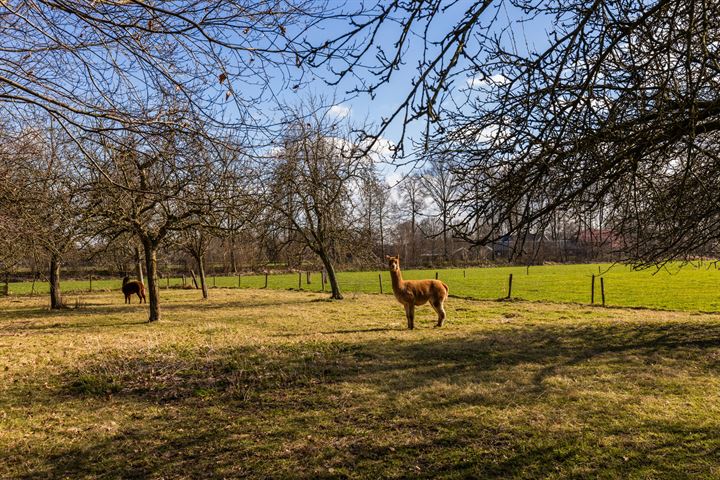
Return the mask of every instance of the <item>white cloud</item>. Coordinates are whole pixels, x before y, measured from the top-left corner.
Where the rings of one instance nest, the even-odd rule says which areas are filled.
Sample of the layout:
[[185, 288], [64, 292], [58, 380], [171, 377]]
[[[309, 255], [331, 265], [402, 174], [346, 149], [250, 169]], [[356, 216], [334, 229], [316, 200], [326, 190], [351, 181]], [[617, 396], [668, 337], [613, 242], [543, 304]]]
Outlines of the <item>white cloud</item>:
[[479, 88], [491, 86], [497, 86], [502, 85], [508, 82], [508, 78], [501, 74], [496, 74], [489, 77], [482, 75], [467, 78], [466, 81], [468, 87], [473, 88]]
[[373, 148], [373, 152], [379, 155], [382, 160], [388, 160], [394, 153], [397, 146], [394, 142], [386, 138], [381, 136], [377, 140]]
[[343, 105], [334, 105], [328, 110], [328, 114], [337, 118], [344, 118], [351, 114], [351, 108]]
[[396, 150], [397, 146], [394, 142], [382, 136], [381, 136], [376, 139], [365, 138], [359, 145], [361, 148], [366, 149], [369, 157], [372, 161], [382, 163], [389, 163], [392, 159], [392, 157]]
[[396, 186], [405, 178], [406, 174], [402, 172], [396, 170], [386, 174], [385, 179], [386, 183], [392, 187]]
[[476, 135], [476, 140], [482, 143], [492, 142], [498, 135], [500, 129], [498, 125], [493, 125], [486, 127], [479, 131]]

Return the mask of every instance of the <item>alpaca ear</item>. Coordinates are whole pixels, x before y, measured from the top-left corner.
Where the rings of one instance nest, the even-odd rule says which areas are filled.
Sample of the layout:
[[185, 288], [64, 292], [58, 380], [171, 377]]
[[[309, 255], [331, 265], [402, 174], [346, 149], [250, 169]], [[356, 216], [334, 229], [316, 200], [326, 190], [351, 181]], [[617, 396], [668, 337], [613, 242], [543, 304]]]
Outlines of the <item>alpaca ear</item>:
[[385, 255], [385, 259], [388, 260], [389, 260], [393, 257], [388, 256], [390, 255]]

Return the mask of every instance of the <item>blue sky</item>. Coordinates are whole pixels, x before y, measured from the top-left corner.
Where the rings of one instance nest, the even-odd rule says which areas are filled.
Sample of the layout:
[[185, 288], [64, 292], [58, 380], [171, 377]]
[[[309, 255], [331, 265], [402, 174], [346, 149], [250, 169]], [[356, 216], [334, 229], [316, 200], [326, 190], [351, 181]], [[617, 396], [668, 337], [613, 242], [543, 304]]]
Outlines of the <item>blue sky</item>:
[[[329, 99], [336, 98], [338, 103], [334, 110], [341, 115], [347, 114], [354, 121], [361, 122], [366, 119], [371, 122], [379, 122], [381, 118], [389, 116], [397, 106], [401, 98], [407, 95], [412, 78], [417, 75], [416, 63], [422, 53], [423, 42], [421, 38], [412, 38], [403, 54], [404, 63], [398, 71], [394, 72], [392, 81], [377, 90], [375, 98], [371, 100], [368, 95], [361, 95], [354, 98], [348, 97], [347, 92], [357, 86], [357, 80], [349, 77], [336, 87], [328, 86], [319, 78], [308, 84], [299, 94], [304, 95], [321, 95]], [[498, 7], [488, 14], [497, 16], [497, 22], [504, 24], [509, 22], [514, 25], [512, 31], [518, 48], [523, 50], [525, 41], [532, 48], [539, 49], [544, 47], [548, 40], [548, 29], [552, 27], [548, 19], [536, 19], [531, 22], [519, 23], [523, 13], [505, 2], [498, 2]], [[463, 13], [473, 2], [462, 0], [453, 5], [444, 15], [437, 18], [428, 29], [428, 37], [434, 40], [442, 38]], [[323, 31], [315, 32], [315, 37], [319, 39], [336, 36], [345, 31], [348, 25], [338, 22], [327, 24]], [[400, 30], [399, 26], [394, 25], [379, 31], [378, 44], [390, 45], [397, 40]], [[387, 131], [385, 137], [392, 141], [397, 141], [401, 133], [401, 123], [396, 121]], [[472, 77], [468, 75], [461, 75], [454, 83], [456, 88], [465, 88]], [[409, 136], [417, 138], [420, 133], [419, 125], [410, 125], [408, 131]], [[320, 71], [315, 73], [318, 77], [327, 77], [327, 72]], [[351, 7], [358, 2], [348, 2]], [[489, 20], [489, 15], [485, 15], [485, 20]]]
[[[299, 103], [312, 97], [322, 97], [329, 102], [334, 102], [333, 112], [357, 125], [366, 122], [378, 124], [382, 117], [388, 117], [409, 92], [412, 78], [418, 76], [417, 63], [423, 53], [423, 39], [419, 36], [421, 32], [416, 31], [416, 36], [411, 36], [403, 52], [401, 68], [393, 73], [392, 80], [378, 89], [373, 100], [366, 93], [353, 96], [348, 94], [359, 82], [358, 78], [348, 77], [336, 86], [327, 85], [326, 80], [335, 80], [327, 69], [310, 70], [305, 77], [305, 82], [297, 91], [289, 87], [295, 83], [278, 74], [271, 86], [282, 102]], [[519, 22], [523, 17], [522, 13], [510, 5], [507, 1], [497, 0], [495, 5], [481, 17], [481, 21], [488, 21], [495, 16], [495, 25], [513, 24], [513, 28], [507, 31], [504, 38], [514, 37], [515, 45], [518, 50], [524, 50], [526, 43], [530, 49], [542, 49], [548, 42], [548, 31], [553, 25], [545, 18], [536, 19], [531, 22]], [[442, 5], [452, 5], [445, 13], [436, 17], [427, 30], [427, 37], [433, 40], [441, 40], [474, 2], [468, 0], [448, 0]], [[315, 29], [308, 37], [311, 42], [318, 44], [329, 38], [334, 38], [349, 30], [348, 20], [336, 20], [331, 22], [325, 21], [320, 28]], [[380, 30], [375, 44], [391, 47], [401, 32], [399, 24], [388, 24]], [[409, 165], [399, 168], [388, 164], [382, 169], [392, 185], [415, 165]], [[398, 118], [386, 131], [383, 136], [390, 142], [397, 142], [403, 128]], [[406, 132], [406, 148], [410, 147], [409, 139], [421, 137], [421, 123], [408, 126]], [[460, 75], [454, 81], [454, 89], [466, 89], [473, 76], [469, 73]], [[243, 91], [250, 96], [254, 87], [247, 83], [233, 86], [241, 96]], [[342, 7], [346, 12], [360, 5], [357, 0], [350, 0]], [[363, 78], [368, 78], [368, 72], [361, 69], [356, 73]], [[232, 116], [232, 106], [228, 106], [228, 113]], [[282, 111], [271, 115], [282, 115]]]

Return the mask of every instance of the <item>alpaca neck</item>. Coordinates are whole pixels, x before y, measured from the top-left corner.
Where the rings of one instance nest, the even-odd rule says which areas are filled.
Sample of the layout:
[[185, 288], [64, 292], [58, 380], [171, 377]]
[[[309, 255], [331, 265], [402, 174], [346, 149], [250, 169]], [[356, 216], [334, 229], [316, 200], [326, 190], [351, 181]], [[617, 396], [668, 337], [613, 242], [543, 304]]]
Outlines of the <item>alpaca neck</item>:
[[391, 270], [390, 272], [392, 283], [393, 290], [396, 292], [401, 289], [403, 281], [402, 276], [400, 269], [396, 269], [398, 270]]

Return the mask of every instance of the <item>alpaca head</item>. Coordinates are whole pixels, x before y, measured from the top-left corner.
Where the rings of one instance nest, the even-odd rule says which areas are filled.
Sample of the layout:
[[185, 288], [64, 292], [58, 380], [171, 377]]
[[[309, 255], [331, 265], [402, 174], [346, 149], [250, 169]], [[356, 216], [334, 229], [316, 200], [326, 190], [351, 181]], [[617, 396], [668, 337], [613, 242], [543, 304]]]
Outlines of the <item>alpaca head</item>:
[[127, 276], [126, 275], [123, 279], [123, 280], [122, 284], [125, 285], [129, 282], [129, 277]]
[[388, 262], [389, 267], [391, 271], [399, 271], [400, 269], [400, 261], [399, 256], [387, 256], [386, 254], [386, 259]]

